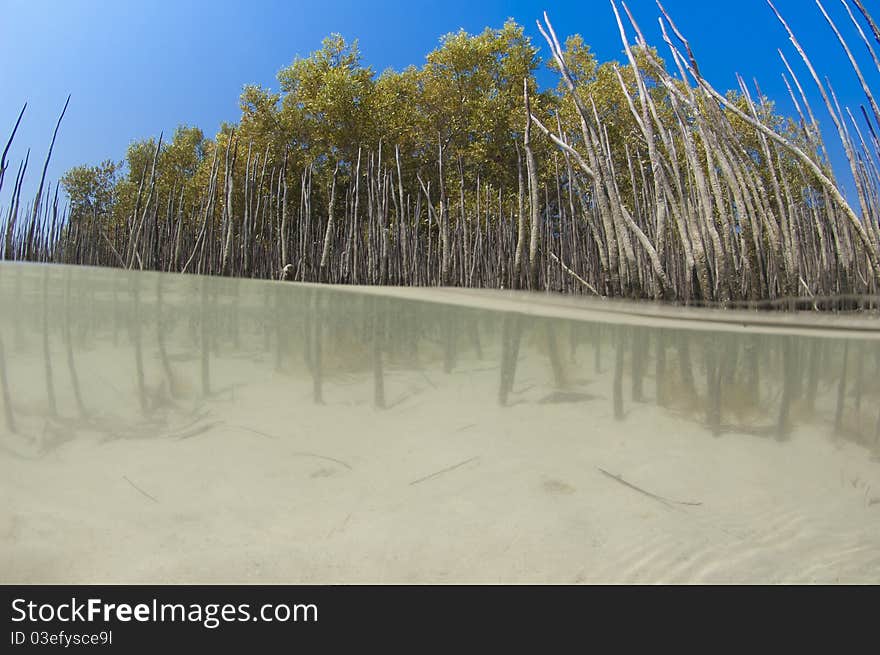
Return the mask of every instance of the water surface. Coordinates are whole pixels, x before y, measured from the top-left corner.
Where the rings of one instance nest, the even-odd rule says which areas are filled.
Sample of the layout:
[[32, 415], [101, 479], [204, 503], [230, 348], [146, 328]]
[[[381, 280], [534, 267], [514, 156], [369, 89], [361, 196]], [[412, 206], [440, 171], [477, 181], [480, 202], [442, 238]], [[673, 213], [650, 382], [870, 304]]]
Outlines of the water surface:
[[0, 268], [0, 483], [0, 579], [4, 582], [342, 582], [880, 582], [880, 336], [877, 320], [690, 311], [558, 297], [429, 289], [359, 289], [83, 268], [2, 264]]

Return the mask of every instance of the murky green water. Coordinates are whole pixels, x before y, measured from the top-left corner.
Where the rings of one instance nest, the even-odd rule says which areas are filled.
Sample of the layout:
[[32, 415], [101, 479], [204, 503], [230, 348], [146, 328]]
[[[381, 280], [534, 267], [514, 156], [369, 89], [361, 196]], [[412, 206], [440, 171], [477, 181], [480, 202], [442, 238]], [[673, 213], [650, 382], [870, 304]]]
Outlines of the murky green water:
[[0, 365], [2, 392], [0, 423], [0, 580], [8, 582], [879, 582], [880, 574], [880, 326], [876, 321], [688, 312], [581, 300], [442, 290], [367, 290], [93, 269], [0, 264]]

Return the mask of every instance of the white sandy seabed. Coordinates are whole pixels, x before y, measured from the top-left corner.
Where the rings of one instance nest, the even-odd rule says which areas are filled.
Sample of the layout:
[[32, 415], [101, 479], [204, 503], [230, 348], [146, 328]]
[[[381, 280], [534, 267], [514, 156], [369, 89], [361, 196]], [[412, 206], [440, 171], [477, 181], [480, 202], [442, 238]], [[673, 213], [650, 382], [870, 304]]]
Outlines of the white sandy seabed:
[[[431, 362], [421, 370], [385, 366], [386, 410], [373, 408], [373, 373], [327, 374], [323, 405], [312, 402], [312, 378], [292, 364], [275, 371], [271, 352], [220, 354], [211, 364], [216, 396], [198, 400], [198, 359], [171, 349], [179, 387], [174, 409], [149, 424], [139, 418], [129, 345], [100, 345], [76, 355], [86, 405], [100, 406], [101, 422], [129, 426], [141, 420], [142, 436], [111, 439], [86, 423], [46, 421], [35, 411], [43, 378], [36, 338], [32, 349], [9, 363], [10, 377], [20, 392], [19, 435], [3, 434], [0, 456], [0, 579], [5, 583], [745, 583], [880, 582], [880, 465], [863, 446], [832, 438], [826, 424], [800, 424], [786, 441], [731, 432], [714, 438], [699, 421], [651, 404], [627, 402], [625, 420], [615, 421], [611, 399], [613, 354], [606, 351], [601, 373], [594, 372], [592, 351], [581, 349], [566, 363], [576, 388], [587, 394], [582, 402], [540, 403], [554, 392], [548, 361], [524, 343], [509, 407], [498, 406], [499, 347], [487, 342], [482, 359], [461, 357], [450, 374]], [[155, 348], [145, 348], [147, 389], [161, 390], [162, 377]], [[58, 401], [61, 416], [77, 415], [69, 393]], [[66, 379], [61, 345], [55, 344], [56, 378]]]

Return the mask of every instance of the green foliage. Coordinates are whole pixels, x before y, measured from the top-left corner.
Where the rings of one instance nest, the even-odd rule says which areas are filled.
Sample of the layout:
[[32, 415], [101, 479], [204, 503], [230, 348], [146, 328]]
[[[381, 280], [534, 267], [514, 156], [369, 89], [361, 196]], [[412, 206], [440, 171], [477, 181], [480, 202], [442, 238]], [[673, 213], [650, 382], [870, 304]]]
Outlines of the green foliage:
[[[509, 19], [501, 28], [488, 28], [475, 35], [462, 30], [444, 35], [421, 67], [411, 66], [399, 72], [389, 69], [378, 75], [364, 64], [357, 40], [347, 41], [339, 34], [329, 35], [317, 50], [278, 71], [279, 91], [256, 85], [244, 85], [239, 101], [242, 116], [236, 124], [224, 124], [212, 141], [196, 128], [181, 126], [160, 148], [154, 197], [164, 203], [173, 194], [175, 204], [182, 193], [186, 216], [200, 203], [208, 187], [215, 150], [221, 167], [214, 211], [223, 207], [222, 183], [227, 145], [236, 144], [235, 176], [242, 174], [250, 150], [252, 161], [278, 171], [286, 155], [290, 172], [313, 166], [319, 195], [327, 188], [338, 163], [342, 177], [351, 176], [360, 150], [366, 160], [382, 146], [383, 165], [394, 166], [394, 149], [399, 147], [405, 186], [417, 189], [416, 173], [437, 183], [439, 149], [443, 150], [447, 188], [457, 188], [460, 170], [468, 188], [473, 189], [477, 178], [509, 199], [516, 195], [518, 160], [526, 119], [523, 100], [523, 79], [530, 95], [532, 112], [555, 132], [559, 123], [566, 139], [578, 149], [583, 143], [580, 121], [571, 95], [562, 80], [556, 90], [538, 91], [535, 74], [541, 62], [538, 51], [521, 26]], [[636, 71], [628, 64], [599, 61], [579, 34], [566, 38], [563, 56], [582, 102], [603, 128], [624, 202], [634, 200], [627, 167], [648, 165], [648, 147], [628, 101], [640, 112]], [[95, 210], [121, 222], [129, 220], [137, 203], [139, 187], [148, 183], [157, 140], [150, 138], [131, 143], [125, 158], [125, 175], [118, 176], [119, 166], [76, 167], [63, 180], [75, 213]], [[655, 49], [632, 48], [638, 70], [653, 101], [663, 133], [680, 135], [679, 125], [689, 126], [692, 119], [678, 111], [656, 68], [665, 65]], [[534, 128], [532, 140], [541, 187], [553, 188], [555, 146]], [[732, 115], [728, 118], [745, 152], [767, 167], [756, 131]], [[775, 114], [771, 102], [760, 103], [762, 122], [798, 140], [798, 127]], [[747, 103], [736, 93], [729, 99], [743, 110]], [[696, 151], [703, 157], [700, 136], [693, 130]], [[243, 202], [243, 188], [234, 188], [234, 202]], [[682, 143], [674, 142], [676, 159], [684, 157]], [[803, 175], [800, 167], [790, 165], [790, 176]], [[654, 147], [666, 148], [658, 134]], [[679, 92], [691, 92], [682, 81]], [[298, 173], [288, 177], [296, 185]]]
[[422, 92], [418, 107], [425, 124], [425, 137], [436, 135], [455, 158], [460, 157], [479, 166], [484, 177], [507, 177], [508, 185], [516, 170], [515, 140], [522, 134], [525, 121], [523, 105], [523, 80], [527, 81], [531, 95], [538, 89], [533, 75], [539, 64], [537, 50], [515, 22], [509, 19], [501, 29], [487, 29], [475, 37], [461, 31], [443, 36], [440, 47], [428, 54], [426, 64], [422, 71]]
[[[169, 195], [173, 194], [176, 202], [182, 192], [184, 204], [189, 205], [193, 202], [201, 189], [200, 168], [212, 143], [205, 138], [202, 131], [198, 128], [181, 125], [176, 130], [170, 142], [162, 141], [157, 164], [155, 197], [167, 202]], [[129, 218], [136, 205], [139, 187], [148, 185], [157, 141], [153, 138], [131, 142], [128, 148], [125, 161], [126, 175], [117, 182], [114, 193], [116, 201], [112, 215], [115, 221], [122, 222]]]
[[307, 159], [315, 160], [323, 155], [350, 160], [356, 154], [358, 145], [373, 138], [372, 121], [373, 96], [375, 85], [372, 68], [361, 66], [361, 57], [357, 40], [348, 44], [340, 34], [334, 34], [324, 39], [321, 49], [306, 58], [300, 58], [279, 72], [278, 77], [282, 92], [280, 119], [292, 145], [305, 153]]
[[[597, 59], [588, 46], [583, 41], [582, 35], [576, 34], [567, 38], [564, 45], [563, 60], [576, 86], [582, 86], [595, 78], [598, 65]], [[557, 89], [560, 95], [564, 95], [567, 88], [565, 80], [560, 76]], [[558, 73], [560, 72], [559, 67], [555, 60], [551, 59], [548, 63], [548, 68]]]
[[76, 219], [91, 215], [104, 216], [112, 210], [114, 200], [117, 175], [122, 165], [109, 159], [96, 166], [83, 165], [74, 167], [67, 171], [61, 179], [62, 185], [70, 200], [71, 216]]

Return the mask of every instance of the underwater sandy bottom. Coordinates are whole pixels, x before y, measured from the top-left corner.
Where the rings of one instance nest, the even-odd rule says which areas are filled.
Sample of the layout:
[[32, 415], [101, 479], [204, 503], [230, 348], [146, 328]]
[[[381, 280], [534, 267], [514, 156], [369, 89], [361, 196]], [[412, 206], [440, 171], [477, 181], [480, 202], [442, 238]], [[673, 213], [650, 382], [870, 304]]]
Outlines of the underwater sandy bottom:
[[[583, 350], [567, 361], [575, 402], [559, 401], [546, 360], [523, 357], [507, 408], [497, 405], [498, 347], [458, 363], [450, 374], [431, 364], [419, 371], [385, 366], [386, 409], [374, 409], [371, 372], [327, 374], [321, 404], [313, 403], [311, 379], [291, 367], [273, 370], [271, 353], [240, 353], [212, 360], [215, 394], [203, 401], [196, 392], [197, 364], [184, 351], [176, 355], [178, 390], [172, 399], [162, 385], [155, 351], [146, 351], [148, 395], [160, 412], [140, 420], [132, 377], [113, 373], [130, 366], [110, 345], [77, 354], [82, 388], [92, 404], [107, 407], [94, 420], [119, 427], [117, 439], [77, 421], [71, 398], [60, 401], [61, 421], [19, 411], [20, 431], [36, 437], [4, 435], [0, 457], [0, 581], [9, 583], [880, 583], [880, 464], [862, 446], [832, 438], [821, 426], [800, 426], [785, 440], [729, 432], [717, 438], [688, 416], [647, 403], [627, 403], [625, 420], [615, 420], [610, 396], [613, 354], [595, 373], [591, 354]], [[37, 348], [9, 365], [20, 388], [39, 389], [40, 360]], [[36, 391], [19, 406], [37, 405]]]

